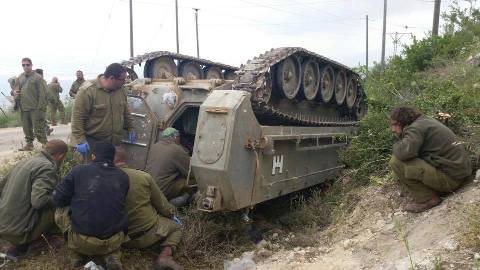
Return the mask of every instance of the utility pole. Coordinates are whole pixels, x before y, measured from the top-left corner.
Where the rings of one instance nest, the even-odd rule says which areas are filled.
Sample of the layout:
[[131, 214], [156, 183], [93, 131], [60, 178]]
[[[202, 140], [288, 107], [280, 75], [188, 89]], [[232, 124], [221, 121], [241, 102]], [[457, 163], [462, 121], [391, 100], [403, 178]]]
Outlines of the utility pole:
[[381, 72], [383, 75], [383, 73], [385, 69], [385, 51], [386, 33], [386, 25], [387, 7], [387, 0], [384, 0], [384, 5], [383, 24], [383, 29], [382, 42], [382, 46], [381, 65]]
[[439, 23], [440, 11], [441, 0], [435, 0], [434, 9], [433, 22], [432, 31], [432, 35], [434, 36], [438, 36], [439, 27]]
[[133, 11], [132, 0], [129, 0], [129, 4], [130, 22], [130, 56], [132, 59], [134, 55], [133, 40]]
[[179, 52], [179, 38], [178, 21], [178, 0], [175, 0], [175, 6], [176, 22], [176, 48], [178, 54]]
[[366, 15], [366, 70], [368, 74], [369, 62], [369, 54], [368, 56], [369, 48], [369, 34], [368, 23], [369, 25], [368, 15]]
[[391, 33], [388, 33], [392, 39], [394, 46], [394, 55], [398, 54], [397, 53], [397, 48], [400, 43], [401, 40], [404, 35], [408, 35], [412, 36], [413, 34], [411, 32], [407, 33], [406, 32], [404, 33], [395, 32]]
[[199, 43], [198, 26], [198, 10], [200, 9], [196, 8], [192, 8], [195, 10], [195, 17], [196, 29], [196, 33], [197, 49], [197, 58], [199, 58]]

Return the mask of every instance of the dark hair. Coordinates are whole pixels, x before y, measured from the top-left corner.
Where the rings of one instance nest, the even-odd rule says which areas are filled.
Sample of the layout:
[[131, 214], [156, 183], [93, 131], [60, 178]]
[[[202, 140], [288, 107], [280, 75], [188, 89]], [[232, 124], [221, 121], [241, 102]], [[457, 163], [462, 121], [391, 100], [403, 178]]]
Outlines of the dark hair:
[[20, 62], [30, 62], [28, 63], [32, 64], [32, 60], [30, 58], [26, 57], [21, 59], [23, 60]]
[[46, 144], [45, 150], [52, 155], [59, 154], [63, 154], [67, 152], [68, 151], [68, 147], [66, 143], [64, 141], [57, 139], [52, 139], [54, 140], [49, 140]]
[[43, 76], [43, 69], [35, 69], [35, 72]]
[[126, 68], [121, 65], [117, 63], [111, 63], [106, 69], [104, 73], [104, 77], [107, 78], [111, 77], [112, 76], [116, 79], [120, 79], [121, 75], [126, 72]]
[[105, 142], [97, 142], [93, 145], [93, 149], [92, 152], [96, 157], [96, 159], [102, 160], [106, 160], [112, 162], [113, 162], [114, 157], [115, 153], [115, 148], [113, 144]]
[[422, 113], [416, 109], [411, 107], [405, 106], [395, 107], [391, 112], [390, 117], [391, 120], [396, 122], [400, 124], [403, 127], [409, 125], [415, 121], [416, 119], [422, 115]]

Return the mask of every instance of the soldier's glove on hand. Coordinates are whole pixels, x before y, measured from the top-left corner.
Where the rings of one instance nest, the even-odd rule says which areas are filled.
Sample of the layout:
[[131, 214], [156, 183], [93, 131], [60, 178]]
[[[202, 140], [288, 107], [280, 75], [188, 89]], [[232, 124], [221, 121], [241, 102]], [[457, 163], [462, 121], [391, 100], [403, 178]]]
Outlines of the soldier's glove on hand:
[[132, 131], [128, 133], [128, 141], [131, 143], [135, 143], [137, 140], [137, 133], [134, 131]]
[[80, 153], [83, 156], [87, 155], [87, 154], [90, 150], [88, 142], [82, 142], [84, 143], [77, 144], [76, 147], [76, 151]]
[[183, 223], [178, 219], [179, 218], [174, 215], [171, 219], [177, 223], [178, 225], [183, 226]]

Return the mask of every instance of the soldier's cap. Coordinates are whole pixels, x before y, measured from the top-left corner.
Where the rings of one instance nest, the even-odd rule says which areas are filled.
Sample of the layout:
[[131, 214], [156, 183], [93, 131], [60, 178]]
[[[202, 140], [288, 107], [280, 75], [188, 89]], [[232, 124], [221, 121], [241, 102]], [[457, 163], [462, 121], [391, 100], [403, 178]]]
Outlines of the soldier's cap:
[[167, 128], [161, 133], [161, 137], [163, 138], [174, 137], [178, 137], [179, 135], [179, 131], [177, 129], [170, 127], [168, 128]]
[[115, 148], [113, 144], [105, 142], [98, 142], [94, 144], [92, 152], [95, 156], [95, 160], [100, 161], [106, 161], [113, 162], [114, 157], [115, 153]]

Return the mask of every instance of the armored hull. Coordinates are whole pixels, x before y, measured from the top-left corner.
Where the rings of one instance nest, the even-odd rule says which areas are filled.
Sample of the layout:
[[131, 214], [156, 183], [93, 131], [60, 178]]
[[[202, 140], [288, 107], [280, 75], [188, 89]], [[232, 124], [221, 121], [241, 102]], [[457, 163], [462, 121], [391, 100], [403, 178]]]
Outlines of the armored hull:
[[358, 76], [354, 71], [339, 63], [301, 48], [288, 48], [272, 49], [238, 68], [202, 59], [166, 52], [149, 53], [121, 63], [128, 68], [131, 78], [139, 78], [130, 67], [136, 64], [144, 64], [144, 79], [137, 79], [128, 85], [130, 95], [128, 99], [135, 119], [135, 128], [140, 131], [139, 140], [135, 143], [124, 142], [128, 154], [127, 161], [133, 168], [144, 169], [152, 144], [158, 141], [157, 134], [165, 128], [172, 126], [180, 131], [182, 144], [192, 154], [191, 171], [201, 196], [199, 209], [207, 211], [234, 211], [250, 207], [258, 203], [320, 183], [334, 177], [343, 166], [339, 162], [337, 150], [348, 143], [348, 138], [356, 132], [359, 121], [366, 113], [365, 95]]

